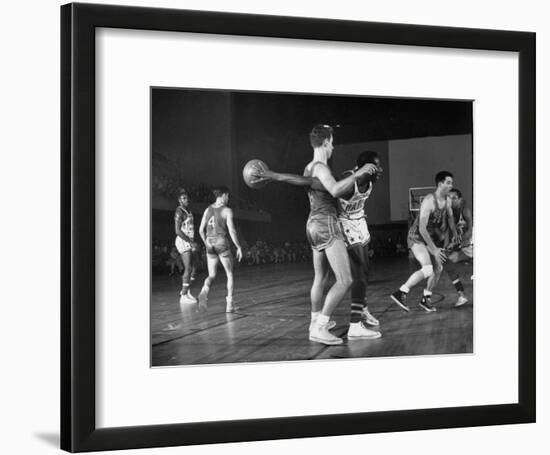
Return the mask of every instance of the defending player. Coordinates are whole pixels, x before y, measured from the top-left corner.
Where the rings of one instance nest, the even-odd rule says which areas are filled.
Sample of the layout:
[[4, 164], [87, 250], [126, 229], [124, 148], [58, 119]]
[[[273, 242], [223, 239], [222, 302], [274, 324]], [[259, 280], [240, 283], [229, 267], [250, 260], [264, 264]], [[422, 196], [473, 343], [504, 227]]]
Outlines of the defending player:
[[218, 262], [221, 262], [226, 274], [227, 280], [226, 313], [234, 312], [236, 308], [233, 303], [233, 291], [234, 287], [233, 270], [233, 258], [227, 236], [228, 233], [237, 249], [236, 255], [239, 262], [242, 258], [242, 250], [237, 235], [234, 223], [232, 209], [227, 206], [229, 199], [229, 189], [223, 186], [213, 189], [213, 193], [216, 199], [215, 203], [209, 206], [205, 211], [201, 220], [199, 229], [199, 233], [206, 247], [207, 258], [208, 276], [205, 280], [199, 295], [199, 311], [207, 311], [207, 302], [211, 284], [216, 276]]
[[369, 264], [369, 248], [370, 236], [365, 215], [364, 206], [372, 191], [375, 183], [380, 177], [383, 171], [380, 165], [380, 159], [377, 153], [372, 151], [367, 151], [360, 154], [357, 160], [355, 169], [344, 173], [344, 177], [352, 174], [367, 162], [376, 165], [376, 172], [356, 181], [352, 189], [338, 199], [338, 216], [343, 230], [350, 260], [351, 270], [353, 281], [351, 288], [351, 306], [350, 327], [348, 333], [348, 339], [372, 339], [381, 337], [380, 332], [369, 329], [363, 325], [363, 321], [372, 326], [379, 326], [379, 321], [370, 314], [366, 301], [366, 293]]
[[447, 240], [449, 244], [447, 248], [448, 252], [447, 256], [448, 260], [444, 267], [450, 278], [458, 294], [458, 299], [454, 306], [461, 306], [469, 301], [465, 294], [463, 285], [460, 279], [457, 268], [455, 264], [462, 262], [471, 261], [473, 258], [473, 223], [472, 212], [467, 206], [460, 190], [453, 188], [449, 193], [449, 198], [453, 215], [453, 219], [457, 230], [458, 238], [460, 243], [455, 246], [451, 243], [451, 239]]
[[[404, 284], [395, 292], [391, 296], [392, 300], [405, 311], [409, 311], [406, 301], [407, 295], [410, 289], [425, 279], [428, 281], [419, 305], [429, 313], [437, 310], [431, 303], [432, 288], [437, 281], [447, 258], [445, 254], [444, 245], [445, 240], [444, 235], [447, 228], [451, 229], [453, 239], [456, 238], [456, 228], [454, 224], [451, 207], [446, 198], [453, 185], [453, 175], [446, 171], [440, 171], [435, 175], [436, 191], [432, 194], [427, 195], [422, 202], [419, 215], [414, 222], [409, 230], [407, 241], [410, 249], [421, 266], [421, 269], [414, 272]], [[434, 268], [431, 257], [433, 257], [435, 264]]]
[[176, 209], [174, 217], [176, 239], [175, 244], [177, 250], [181, 257], [184, 267], [184, 271], [182, 277], [182, 288], [180, 294], [180, 304], [192, 304], [198, 302], [190, 293], [190, 280], [192, 268], [192, 252], [195, 243], [194, 238], [194, 224], [192, 212], [188, 209], [189, 203], [189, 198], [187, 192], [183, 189], [179, 191], [178, 199], [179, 205]]

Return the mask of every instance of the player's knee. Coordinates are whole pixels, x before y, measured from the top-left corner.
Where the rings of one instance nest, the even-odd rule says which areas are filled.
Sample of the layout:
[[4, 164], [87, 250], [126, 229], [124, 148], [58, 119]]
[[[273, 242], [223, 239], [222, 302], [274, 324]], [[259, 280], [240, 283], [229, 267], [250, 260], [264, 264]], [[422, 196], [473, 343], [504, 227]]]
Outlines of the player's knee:
[[433, 267], [432, 265], [426, 265], [421, 268], [422, 275], [423, 273], [424, 278], [428, 278], [433, 275], [434, 272]]
[[347, 275], [341, 275], [337, 280], [340, 284], [342, 286], [348, 289], [351, 287], [353, 281], [351, 276]]

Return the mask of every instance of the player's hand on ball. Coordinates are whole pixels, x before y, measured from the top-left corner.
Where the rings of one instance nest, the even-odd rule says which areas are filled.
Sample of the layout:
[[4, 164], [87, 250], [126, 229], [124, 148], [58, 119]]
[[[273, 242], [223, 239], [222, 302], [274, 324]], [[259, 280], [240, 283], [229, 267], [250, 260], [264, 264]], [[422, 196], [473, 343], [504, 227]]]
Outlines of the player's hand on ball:
[[240, 248], [238, 248], [236, 254], [237, 260], [240, 262], [243, 256], [242, 249]]
[[255, 167], [250, 174], [250, 175], [253, 179], [251, 183], [253, 184], [257, 184], [261, 182], [267, 182], [271, 180], [270, 176], [271, 172], [271, 171], [265, 169], [260, 167]]
[[377, 171], [377, 166], [371, 163], [367, 163], [364, 165], [358, 170], [356, 172], [357, 177], [360, 177], [367, 174], [370, 175], [374, 175]]

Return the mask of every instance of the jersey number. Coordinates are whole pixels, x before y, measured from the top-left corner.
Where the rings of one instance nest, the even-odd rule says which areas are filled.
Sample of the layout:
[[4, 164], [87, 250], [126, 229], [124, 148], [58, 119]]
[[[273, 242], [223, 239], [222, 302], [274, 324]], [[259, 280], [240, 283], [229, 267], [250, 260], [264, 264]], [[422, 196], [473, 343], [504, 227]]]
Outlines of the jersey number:
[[213, 230], [215, 230], [215, 217], [213, 216], [208, 220], [207, 225]]

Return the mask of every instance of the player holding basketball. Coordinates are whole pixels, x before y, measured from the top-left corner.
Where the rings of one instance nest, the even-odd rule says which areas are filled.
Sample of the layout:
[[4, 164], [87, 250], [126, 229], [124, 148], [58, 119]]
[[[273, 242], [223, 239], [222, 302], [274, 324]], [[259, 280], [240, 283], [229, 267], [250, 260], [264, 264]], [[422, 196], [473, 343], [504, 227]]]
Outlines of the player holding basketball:
[[195, 246], [193, 217], [192, 212], [188, 209], [189, 203], [189, 198], [187, 192], [183, 189], [179, 191], [178, 199], [179, 205], [176, 209], [174, 216], [175, 232], [176, 236], [175, 245], [184, 265], [184, 271], [182, 277], [182, 288], [180, 294], [180, 304], [192, 304], [198, 301], [190, 294], [190, 281], [192, 266], [192, 251]]
[[[406, 301], [407, 295], [410, 289], [425, 279], [428, 281], [419, 305], [429, 313], [437, 310], [431, 303], [431, 296], [434, 283], [436, 283], [443, 268], [443, 264], [447, 259], [444, 248], [444, 234], [447, 228], [451, 229], [452, 237], [456, 239], [456, 232], [451, 207], [446, 199], [453, 185], [453, 175], [446, 171], [440, 171], [435, 175], [436, 191], [432, 194], [428, 194], [423, 200], [420, 208], [420, 212], [409, 230], [407, 241], [410, 249], [421, 266], [421, 269], [414, 272], [404, 284], [395, 292], [391, 296], [392, 300], [405, 311], [409, 311]], [[435, 262], [435, 271], [431, 258], [432, 256]]]
[[226, 274], [227, 282], [226, 313], [234, 312], [236, 308], [233, 304], [233, 290], [234, 286], [233, 271], [233, 259], [228, 238], [226, 237], [228, 233], [237, 249], [236, 255], [239, 262], [242, 258], [242, 249], [238, 239], [234, 223], [232, 209], [227, 206], [229, 199], [229, 188], [223, 187], [213, 188], [213, 193], [216, 199], [215, 203], [209, 206], [205, 211], [201, 220], [199, 229], [199, 233], [206, 247], [207, 258], [208, 276], [205, 280], [199, 295], [199, 311], [206, 311], [207, 307], [208, 294], [212, 283], [216, 276], [218, 262], [221, 262]]
[[[310, 133], [310, 142], [313, 149], [313, 160], [306, 166], [303, 177], [287, 174], [282, 174], [259, 168], [255, 175], [259, 181], [263, 179], [280, 181], [302, 186], [307, 186], [310, 205], [310, 212], [306, 226], [306, 234], [313, 251], [314, 279], [310, 293], [312, 309], [309, 331], [309, 340], [329, 345], [343, 344], [343, 340], [329, 332], [330, 316], [352, 284], [349, 258], [347, 253], [343, 235], [338, 219], [336, 199], [350, 191], [356, 180], [367, 174], [374, 174], [377, 167], [373, 164], [366, 164], [352, 174], [337, 182], [334, 178], [327, 163], [333, 152], [333, 128], [327, 125], [316, 125]], [[328, 273], [327, 262], [334, 274], [336, 281], [328, 292], [323, 305], [323, 293]], [[367, 328], [362, 327], [352, 337], [372, 337]], [[315, 185], [311, 186], [314, 179], [320, 181]]]
[[450, 278], [458, 294], [458, 299], [454, 306], [461, 306], [469, 301], [465, 294], [463, 285], [461, 281], [455, 264], [467, 261], [471, 261], [473, 257], [473, 223], [472, 212], [466, 205], [460, 190], [453, 188], [449, 193], [449, 198], [453, 215], [453, 218], [457, 231], [459, 242], [454, 248], [449, 239], [448, 251], [450, 251], [447, 255], [448, 260], [444, 267]]
[[376, 166], [376, 172], [356, 181], [352, 189], [338, 199], [338, 217], [342, 227], [350, 260], [353, 282], [351, 288], [351, 306], [350, 327], [348, 333], [348, 339], [380, 338], [381, 334], [377, 331], [371, 330], [363, 326], [363, 321], [372, 326], [378, 326], [380, 322], [370, 314], [366, 301], [366, 294], [369, 264], [369, 249], [370, 235], [367, 224], [364, 206], [372, 191], [375, 183], [380, 177], [383, 170], [380, 164], [380, 159], [377, 153], [372, 151], [365, 151], [358, 156], [355, 169], [343, 173], [344, 177], [352, 174], [367, 162]]

